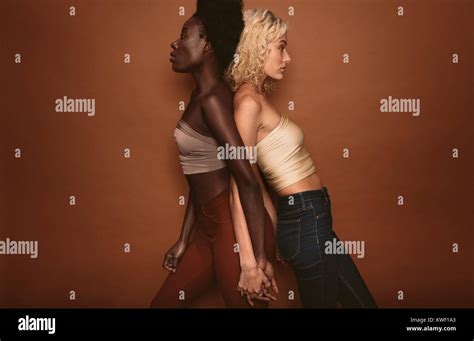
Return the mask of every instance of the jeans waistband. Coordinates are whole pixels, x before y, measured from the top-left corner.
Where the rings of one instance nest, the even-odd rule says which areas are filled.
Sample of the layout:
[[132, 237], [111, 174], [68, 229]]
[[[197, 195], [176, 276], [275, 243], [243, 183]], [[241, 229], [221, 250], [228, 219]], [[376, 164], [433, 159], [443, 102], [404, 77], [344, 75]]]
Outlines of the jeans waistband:
[[322, 199], [326, 201], [330, 207], [331, 203], [327, 188], [324, 186], [320, 189], [300, 192], [285, 196], [278, 197], [278, 206], [281, 207], [294, 206], [298, 207], [300, 206], [305, 207], [305, 202], [314, 199]]

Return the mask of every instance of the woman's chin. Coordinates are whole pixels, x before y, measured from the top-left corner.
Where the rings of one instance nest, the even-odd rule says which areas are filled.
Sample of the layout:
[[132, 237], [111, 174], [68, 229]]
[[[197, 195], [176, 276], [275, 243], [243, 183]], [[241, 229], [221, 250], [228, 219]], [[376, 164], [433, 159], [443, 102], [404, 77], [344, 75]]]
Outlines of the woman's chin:
[[269, 77], [276, 81], [282, 80], [284, 77], [283, 73], [277, 73]]
[[172, 70], [177, 73], [184, 73], [187, 71], [184, 71], [180, 68], [174, 63], [172, 63]]

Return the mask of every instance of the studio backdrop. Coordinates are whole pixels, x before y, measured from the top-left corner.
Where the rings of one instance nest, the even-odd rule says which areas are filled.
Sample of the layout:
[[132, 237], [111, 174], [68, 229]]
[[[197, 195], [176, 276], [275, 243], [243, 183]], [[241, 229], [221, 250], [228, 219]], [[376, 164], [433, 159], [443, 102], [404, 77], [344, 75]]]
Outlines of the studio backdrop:
[[[188, 185], [181, 171], [173, 131], [187, 104], [194, 82], [190, 75], [173, 73], [169, 60], [170, 44], [179, 36], [182, 25], [195, 11], [194, 0], [1, 0], [0, 5], [0, 72], [1, 78], [0, 157], [0, 307], [147, 307], [168, 274], [161, 266], [165, 252], [177, 240], [187, 203]], [[305, 132], [305, 143], [315, 163], [316, 171], [331, 194], [334, 230], [342, 240], [355, 241], [364, 247], [351, 255], [380, 307], [418, 308], [425, 307], [473, 307], [473, 204], [472, 83], [473, 1], [467, 0], [291, 0], [247, 0], [244, 8], [268, 8], [288, 22], [288, 50], [292, 59], [284, 78], [270, 96], [277, 109], [297, 123]], [[300, 307], [297, 285], [290, 267], [275, 264], [280, 293], [272, 307]], [[197, 307], [223, 307], [223, 302], [217, 290], [212, 290], [193, 304]]]

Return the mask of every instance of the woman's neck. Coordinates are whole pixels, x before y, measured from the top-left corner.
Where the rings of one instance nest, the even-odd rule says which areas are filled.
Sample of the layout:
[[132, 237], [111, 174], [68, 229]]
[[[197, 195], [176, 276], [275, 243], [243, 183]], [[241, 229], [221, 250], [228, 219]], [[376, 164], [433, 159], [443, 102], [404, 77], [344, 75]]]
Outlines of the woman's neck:
[[212, 89], [220, 82], [222, 77], [220, 69], [218, 65], [217, 61], [211, 61], [203, 63], [202, 67], [197, 71], [193, 72], [193, 76], [195, 80], [197, 86], [198, 92], [200, 94], [209, 92]]
[[259, 84], [245, 83], [240, 87], [251, 91], [254, 92], [259, 95], [264, 96], [265, 96], [263, 92], [263, 81], [261, 84], [259, 81]]

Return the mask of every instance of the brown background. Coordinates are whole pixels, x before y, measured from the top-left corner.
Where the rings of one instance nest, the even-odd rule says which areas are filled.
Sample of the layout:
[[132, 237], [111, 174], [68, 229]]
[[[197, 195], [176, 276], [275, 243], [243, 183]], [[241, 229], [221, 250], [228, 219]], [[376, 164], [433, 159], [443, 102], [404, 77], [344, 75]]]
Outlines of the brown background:
[[[167, 273], [160, 267], [165, 250], [177, 239], [185, 208], [178, 204], [178, 196], [187, 194], [187, 185], [180, 169], [172, 133], [179, 116], [178, 101], [187, 101], [193, 85], [191, 76], [172, 73], [169, 63], [170, 42], [178, 36], [182, 24], [194, 11], [194, 1], [102, 0], [98, 1], [4, 0], [0, 2], [1, 41], [0, 70], [2, 76], [0, 138], [0, 240], [39, 240], [39, 257], [0, 255], [0, 307], [147, 307]], [[246, 1], [246, 8], [267, 7], [290, 22], [289, 49], [292, 61], [285, 77], [272, 97], [276, 106], [304, 128], [308, 148], [333, 202], [334, 228], [343, 240], [365, 240], [365, 259], [353, 258], [381, 307], [473, 307], [472, 130], [472, 41], [473, 2], [468, 0], [382, 1], [373, 0], [305, 1]], [[387, 98], [421, 98], [421, 115], [415, 118], [409, 113], [381, 113], [378, 101]], [[56, 113], [54, 100], [63, 97], [96, 99], [96, 117], [88, 117], [86, 113]], [[297, 289], [290, 270], [279, 266], [277, 274], [282, 293]], [[222, 302], [216, 291], [208, 293], [195, 306], [221, 307]], [[298, 307], [298, 300], [288, 301], [283, 293], [275, 307]], [[460, 158], [452, 159], [451, 148], [459, 148]], [[350, 64], [342, 63], [342, 53], [350, 53]], [[14, 148], [22, 149], [22, 159], [14, 159]], [[123, 148], [131, 148], [131, 159], [123, 158]], [[69, 195], [76, 195], [77, 206], [69, 206]], [[405, 206], [397, 206], [397, 195], [404, 195]], [[69, 5], [76, 5], [76, 17], [69, 16]], [[343, 147], [350, 149], [350, 159], [342, 158]], [[14, 64], [14, 54], [21, 53], [22, 64]], [[185, 6], [186, 17], [178, 16], [179, 5]], [[452, 64], [452, 53], [459, 53], [459, 64]], [[76, 290], [76, 301], [69, 301], [69, 290]], [[123, 54], [131, 54], [131, 64], [123, 63]], [[405, 16], [397, 16], [397, 6], [404, 6]], [[459, 243], [460, 253], [452, 253], [452, 243]], [[295, 6], [295, 16], [288, 16], [288, 5]], [[404, 290], [404, 301], [397, 300], [397, 290]], [[131, 244], [131, 253], [123, 253], [124, 243]], [[288, 101], [295, 101], [295, 111], [288, 111]]]

